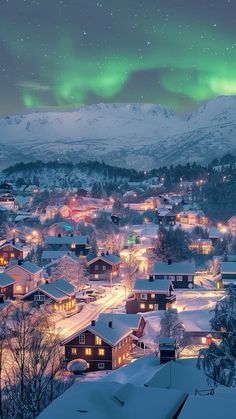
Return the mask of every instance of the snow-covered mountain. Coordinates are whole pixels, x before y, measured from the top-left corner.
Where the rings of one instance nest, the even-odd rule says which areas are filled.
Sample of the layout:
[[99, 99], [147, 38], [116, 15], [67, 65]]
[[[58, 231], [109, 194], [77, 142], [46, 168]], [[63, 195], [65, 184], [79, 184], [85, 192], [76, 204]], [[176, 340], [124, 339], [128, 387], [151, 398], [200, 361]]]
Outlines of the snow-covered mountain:
[[128, 104], [100, 104], [83, 107], [76, 111], [70, 112], [43, 112], [0, 118], [0, 158], [2, 164], [36, 160], [40, 159], [45, 161], [57, 159], [70, 160], [76, 162], [82, 159], [98, 159], [114, 165], [144, 169], [163, 165], [196, 161], [205, 162], [222, 155], [236, 150], [236, 96], [226, 96], [217, 98], [200, 107], [187, 117], [181, 117], [170, 110], [158, 105]]

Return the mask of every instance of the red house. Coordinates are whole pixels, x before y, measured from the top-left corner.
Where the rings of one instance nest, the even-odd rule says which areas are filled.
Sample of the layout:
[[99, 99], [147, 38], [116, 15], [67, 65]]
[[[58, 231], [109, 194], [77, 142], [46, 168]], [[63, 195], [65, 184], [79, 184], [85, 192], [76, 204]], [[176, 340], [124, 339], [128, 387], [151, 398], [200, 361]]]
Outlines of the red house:
[[0, 296], [3, 300], [8, 299], [12, 299], [14, 295], [14, 289], [15, 280], [11, 277], [5, 273], [0, 273]]
[[108, 254], [104, 255], [98, 256], [89, 261], [88, 262], [88, 268], [91, 281], [92, 280], [110, 280], [115, 277], [119, 276], [119, 273], [121, 260], [117, 255], [111, 254]]
[[10, 260], [14, 259], [17, 260], [23, 260], [23, 250], [22, 246], [17, 244], [8, 242], [4, 242], [0, 247], [0, 266], [5, 266], [9, 264]]

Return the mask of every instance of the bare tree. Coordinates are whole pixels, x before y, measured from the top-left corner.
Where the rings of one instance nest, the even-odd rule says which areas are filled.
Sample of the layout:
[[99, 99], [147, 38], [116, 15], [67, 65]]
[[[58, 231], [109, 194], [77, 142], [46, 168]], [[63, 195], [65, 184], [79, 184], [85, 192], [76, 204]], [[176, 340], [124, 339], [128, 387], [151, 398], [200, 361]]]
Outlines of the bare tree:
[[11, 329], [8, 334], [8, 341], [9, 355], [11, 359], [11, 368], [6, 372], [5, 387], [5, 397], [8, 402], [8, 417], [20, 419], [33, 419], [56, 397], [65, 390], [64, 379], [60, 384], [60, 373], [63, 363], [63, 355], [59, 337], [55, 329], [50, 323], [47, 312], [43, 309], [35, 310], [25, 303], [21, 302], [16, 305], [16, 309], [11, 320]]
[[85, 271], [85, 267], [82, 261], [76, 261], [69, 257], [65, 257], [60, 259], [60, 260], [54, 268], [53, 267], [51, 273], [52, 277], [52, 281], [57, 279], [62, 278], [66, 280], [70, 283], [75, 286], [77, 290], [82, 289], [86, 280], [84, 273]]
[[138, 269], [138, 260], [130, 250], [128, 257], [124, 257], [122, 261], [122, 279], [121, 281], [125, 288], [129, 291], [131, 291], [133, 287], [135, 279], [135, 275]]

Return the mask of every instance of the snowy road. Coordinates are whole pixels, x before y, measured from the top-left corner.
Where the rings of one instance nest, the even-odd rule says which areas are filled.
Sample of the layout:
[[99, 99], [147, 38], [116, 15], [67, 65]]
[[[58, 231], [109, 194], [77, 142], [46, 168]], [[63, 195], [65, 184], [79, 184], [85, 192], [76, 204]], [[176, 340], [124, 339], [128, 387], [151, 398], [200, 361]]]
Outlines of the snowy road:
[[63, 339], [71, 335], [77, 331], [82, 329], [88, 325], [92, 321], [90, 320], [96, 319], [101, 312], [109, 311], [124, 300], [124, 290], [123, 289], [113, 292], [115, 293], [111, 295], [107, 295], [106, 297], [96, 301], [95, 303], [91, 303], [85, 306], [82, 311], [68, 318], [57, 321], [55, 325]]

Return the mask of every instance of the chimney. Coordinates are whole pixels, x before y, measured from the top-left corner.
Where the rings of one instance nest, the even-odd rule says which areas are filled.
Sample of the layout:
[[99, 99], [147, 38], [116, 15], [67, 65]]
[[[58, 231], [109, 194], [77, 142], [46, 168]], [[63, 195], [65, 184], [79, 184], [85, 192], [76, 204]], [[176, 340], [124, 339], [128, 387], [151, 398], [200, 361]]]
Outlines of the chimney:
[[49, 284], [49, 280], [47, 278], [45, 281], [45, 284]]
[[74, 236], [72, 232], [70, 235], [72, 238]]
[[59, 232], [58, 237], [61, 237], [61, 234]]
[[20, 258], [17, 262], [18, 265], [21, 266], [23, 262]]
[[108, 324], [109, 328], [112, 328], [112, 321], [109, 321]]
[[150, 275], [149, 277], [149, 281], [152, 282], [154, 281], [154, 279], [153, 275]]
[[168, 259], [168, 265], [171, 265], [172, 264], [172, 260], [170, 259]]
[[0, 304], [3, 304], [4, 302], [4, 296], [2, 295], [0, 295]]
[[96, 322], [97, 321], [93, 320], [91, 322], [91, 326], [95, 326]]

